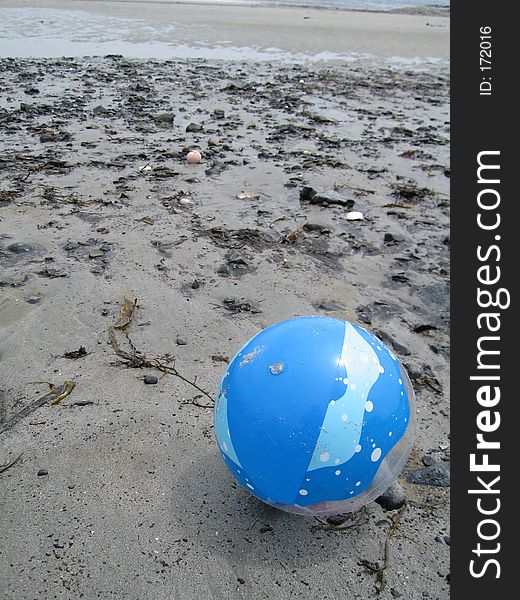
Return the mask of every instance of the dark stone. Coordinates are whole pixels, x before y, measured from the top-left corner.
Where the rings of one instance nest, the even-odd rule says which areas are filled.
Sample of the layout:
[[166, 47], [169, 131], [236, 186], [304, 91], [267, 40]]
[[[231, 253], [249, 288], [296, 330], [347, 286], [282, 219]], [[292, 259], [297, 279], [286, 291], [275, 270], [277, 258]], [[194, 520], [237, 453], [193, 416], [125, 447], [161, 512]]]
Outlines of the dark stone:
[[245, 580], [243, 578], [239, 577], [237, 579], [238, 583], [243, 584], [241, 585], [245, 584]]
[[227, 263], [229, 264], [233, 264], [247, 266], [248, 264], [246, 260], [244, 258], [241, 253], [236, 250], [231, 250], [228, 254], [227, 259]]
[[388, 510], [395, 510], [400, 508], [404, 504], [406, 500], [403, 489], [396, 480], [382, 495], [375, 499], [375, 502], [380, 505], [383, 509]]
[[346, 308], [334, 302], [325, 301], [321, 301], [313, 304], [314, 307], [319, 310], [332, 312], [337, 311], [342, 311], [346, 310]]
[[93, 111], [94, 116], [105, 116], [111, 113], [110, 112], [107, 108], [106, 108], [101, 105], [97, 105], [99, 106], [94, 107], [92, 113]]
[[338, 515], [334, 515], [327, 517], [326, 521], [331, 525], [336, 526], [338, 526], [344, 524], [348, 518], [348, 515], [344, 514], [340, 514]]
[[305, 202], [309, 202], [312, 204], [331, 204], [344, 206], [351, 209], [355, 203], [353, 200], [347, 199], [342, 196], [334, 190], [329, 190], [317, 191], [310, 187], [306, 186], [302, 188], [300, 195], [300, 201]]
[[199, 124], [195, 123], [190, 123], [186, 128], [186, 132], [190, 132], [197, 133], [203, 131], [203, 126]]
[[446, 282], [437, 282], [424, 286], [417, 290], [417, 294], [427, 307], [436, 308], [441, 314], [448, 314], [450, 307], [450, 301], [449, 284]]
[[42, 297], [35, 296], [31, 296], [33, 297], [26, 298], [26, 302], [30, 304], [37, 304], [40, 302], [41, 298]]
[[397, 353], [402, 356], [407, 356], [411, 355], [411, 351], [405, 346], [396, 340], [390, 335], [380, 330], [374, 331], [381, 340], [387, 344], [390, 344]]
[[43, 468], [42, 468], [37, 472], [37, 476], [44, 476], [48, 475], [48, 470]]
[[176, 341], [177, 345], [181, 346], [186, 345], [187, 345], [187, 341], [183, 340], [185, 339], [177, 338]]
[[325, 226], [325, 225], [310, 223], [306, 223], [302, 226], [304, 230], [310, 232], [317, 232], [323, 235], [331, 233], [331, 229]]
[[436, 462], [434, 458], [432, 456], [428, 455], [424, 455], [421, 460], [424, 466], [432, 466]]
[[192, 289], [199, 289], [200, 287], [200, 282], [198, 280], [194, 280], [192, 284], [191, 285]]
[[398, 234], [389, 233], [385, 233], [384, 238], [384, 243], [388, 245], [391, 245], [399, 243], [403, 241], [404, 241], [404, 237]]
[[147, 384], [154, 385], [158, 383], [158, 379], [157, 376], [153, 375], [145, 375], [144, 378], [144, 383]]
[[450, 462], [443, 462], [412, 471], [408, 476], [407, 482], [418, 485], [428, 485], [436, 487], [450, 487]]
[[259, 531], [261, 532], [259, 533], [265, 533], [273, 531], [273, 527], [272, 526], [268, 524], [261, 527]]
[[172, 113], [161, 113], [157, 115], [156, 114], [155, 119], [156, 123], [162, 125], [173, 125], [174, 121], [174, 114]]
[[37, 245], [29, 243], [16, 242], [7, 246], [7, 250], [14, 254], [20, 254], [36, 252], [40, 249]]

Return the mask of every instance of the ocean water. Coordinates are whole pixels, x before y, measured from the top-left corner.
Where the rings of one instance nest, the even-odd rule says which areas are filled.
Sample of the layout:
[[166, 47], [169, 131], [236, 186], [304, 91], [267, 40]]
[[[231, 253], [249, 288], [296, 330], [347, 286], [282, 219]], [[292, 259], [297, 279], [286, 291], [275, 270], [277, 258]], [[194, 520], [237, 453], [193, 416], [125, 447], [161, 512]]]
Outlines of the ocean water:
[[[181, 3], [200, 4], [253, 4], [277, 6], [298, 6], [331, 7], [339, 9], [348, 9], [378, 11], [385, 11], [400, 10], [404, 11], [423, 8], [437, 7], [446, 8], [450, 7], [450, 0], [177, 0]], [[168, 2], [168, 0], [142, 0], [140, 1], [151, 3], [155, 1]], [[98, 2], [102, 2], [105, 0], [92, 0]], [[176, 0], [170, 0], [174, 4]]]
[[450, 0], [242, 0], [179, 0], [183, 2], [198, 3], [210, 2], [213, 4], [243, 4], [259, 4], [264, 5], [299, 6], [334, 7], [340, 9], [349, 9], [379, 11], [384, 11], [410, 9], [433, 7], [440, 7], [445, 8], [450, 6]]
[[[134, 15], [131, 9], [133, 3], [120, 0], [125, 9], [101, 14], [93, 10], [85, 10], [83, 3], [72, 0], [63, 8], [47, 8], [44, 3], [38, 6], [4, 7], [0, 4], [0, 57], [21, 57], [103, 56], [109, 54], [121, 54], [130, 58], [154, 58], [158, 59], [183, 58], [258, 61], [280, 60], [289, 62], [324, 61], [350, 62], [369, 58], [371, 50], [364, 47], [357, 51], [332, 51], [325, 43], [310, 51], [303, 43], [287, 41], [285, 47], [274, 42], [266, 43], [264, 37], [245, 40], [239, 37], [234, 43], [227, 32], [220, 35], [211, 22], [203, 24], [175, 22], [175, 6], [169, 14], [172, 18], [160, 20], [151, 17], [155, 7], [174, 4], [176, 0], [136, 0], [144, 4], [146, 10]], [[253, 4], [267, 6], [328, 6], [346, 9], [383, 10], [395, 9], [410, 12], [411, 8], [433, 6], [432, 2], [442, 2], [446, 0], [177, 0], [184, 4]], [[417, 55], [405, 59], [406, 64], [415, 63]], [[100, 6], [107, 3], [103, 0], [89, 0]], [[392, 55], [398, 63], [406, 58]], [[436, 61], [435, 57], [426, 55], [421, 58]]]

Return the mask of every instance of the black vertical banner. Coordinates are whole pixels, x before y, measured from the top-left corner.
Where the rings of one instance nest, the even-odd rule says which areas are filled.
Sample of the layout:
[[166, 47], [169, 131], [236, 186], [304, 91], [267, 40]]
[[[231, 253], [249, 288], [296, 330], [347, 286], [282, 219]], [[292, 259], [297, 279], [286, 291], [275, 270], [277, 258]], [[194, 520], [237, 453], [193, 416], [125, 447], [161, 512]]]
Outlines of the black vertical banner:
[[519, 457], [520, 433], [517, 412], [520, 396], [513, 388], [513, 379], [520, 370], [517, 349], [512, 345], [520, 330], [515, 314], [517, 303], [512, 287], [518, 268], [520, 233], [517, 205], [519, 192], [513, 189], [513, 180], [520, 174], [519, 149], [511, 150], [519, 133], [518, 120], [512, 106], [520, 104], [516, 98], [515, 63], [520, 54], [514, 40], [520, 38], [511, 3], [454, 0], [452, 7], [451, 55], [452, 59], [452, 233], [452, 360], [451, 430], [452, 484], [451, 573], [452, 599], [497, 599], [518, 595], [516, 580], [520, 567], [516, 566], [518, 551], [518, 517], [513, 515], [520, 483], [520, 468], [514, 463]]

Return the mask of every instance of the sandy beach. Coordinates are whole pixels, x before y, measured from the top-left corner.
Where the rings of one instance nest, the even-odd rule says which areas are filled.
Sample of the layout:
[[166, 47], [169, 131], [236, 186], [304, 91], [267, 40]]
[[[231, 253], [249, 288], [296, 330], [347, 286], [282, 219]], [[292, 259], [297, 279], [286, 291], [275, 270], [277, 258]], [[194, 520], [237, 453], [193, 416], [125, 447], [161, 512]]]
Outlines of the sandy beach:
[[[433, 16], [330, 10], [326, 9], [253, 6], [217, 6], [213, 4], [179, 4], [164, 2], [116, 2], [50, 1], [40, 2], [3, 0], [0, 5], [6, 12], [4, 23], [13, 16], [8, 9], [47, 9], [33, 23], [28, 12], [21, 12], [19, 27], [25, 38], [38, 34], [38, 29], [45, 27], [48, 37], [62, 37], [60, 11], [67, 11], [73, 16], [71, 40], [80, 41], [97, 36], [101, 39], [121, 39], [139, 44], [149, 44], [151, 40], [164, 44], [187, 46], [277, 49], [287, 53], [313, 55], [324, 53], [324, 57], [354, 53], [380, 57], [423, 58], [447, 58], [449, 54], [449, 18]], [[95, 27], [86, 19], [87, 15], [96, 20]], [[3, 41], [3, 46], [9, 48], [9, 39]], [[104, 31], [100, 31], [99, 23], [105, 23]]]
[[[169, 600], [290, 598], [446, 600], [449, 596], [449, 52], [449, 20], [444, 17], [304, 9], [200, 5], [79, 2], [0, 2], [0, 11], [13, 8], [79, 11], [77, 19], [99, 19], [98, 30], [78, 27], [77, 36], [86, 45], [108, 40], [110, 19], [138, 20], [113, 42], [142, 43], [144, 22], [152, 40], [168, 46], [278, 49], [278, 59], [129, 58], [124, 56], [0, 58], [0, 467], [0, 595], [4, 598], [100, 598]], [[413, 453], [399, 480], [407, 500], [405, 512], [387, 509], [374, 502], [339, 526], [270, 509], [238, 486], [226, 469], [214, 441], [211, 403], [230, 357], [254, 334], [279, 320], [316, 313], [358, 322], [383, 339], [408, 369], [417, 395], [417, 429]], [[115, 329], [124, 297], [138, 300], [127, 329]], [[5, 24], [12, 42], [21, 26], [17, 18]], [[186, 164], [188, 150], [200, 150], [202, 163]], [[316, 60], [313, 56], [328, 52], [350, 57]], [[362, 220], [346, 219], [351, 211], [362, 212]], [[385, 564], [385, 543], [389, 535], [391, 552]], [[37, 39], [51, 34], [47, 22]]]

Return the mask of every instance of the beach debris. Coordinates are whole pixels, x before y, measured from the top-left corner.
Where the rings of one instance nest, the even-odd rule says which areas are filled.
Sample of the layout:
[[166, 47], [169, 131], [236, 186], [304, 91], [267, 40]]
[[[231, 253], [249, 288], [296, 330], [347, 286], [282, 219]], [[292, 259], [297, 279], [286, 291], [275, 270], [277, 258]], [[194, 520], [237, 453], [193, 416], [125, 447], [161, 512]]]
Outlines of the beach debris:
[[412, 471], [407, 478], [407, 482], [418, 485], [427, 485], [435, 487], [450, 487], [450, 462], [440, 462]]
[[173, 125], [175, 116], [174, 114], [169, 112], [164, 112], [166, 113], [162, 113], [155, 115], [154, 119], [157, 125], [164, 127], [169, 127]]
[[202, 132], [204, 127], [200, 124], [191, 122], [186, 128], [186, 132], [190, 133], [195, 133]]
[[379, 595], [384, 589], [386, 584], [385, 573], [390, 564], [391, 552], [390, 544], [392, 536], [397, 532], [402, 517], [407, 508], [407, 504], [405, 502], [402, 507], [395, 513], [388, 516], [392, 523], [386, 534], [384, 549], [384, 555], [382, 564], [364, 559], [360, 560], [358, 564], [363, 567], [376, 574], [376, 591]]
[[86, 347], [80, 346], [78, 350], [67, 352], [64, 353], [63, 357], [69, 359], [77, 359], [85, 356], [88, 354], [85, 348]]
[[225, 298], [222, 303], [224, 308], [228, 311], [232, 312], [233, 314], [237, 314], [243, 312], [249, 312], [253, 314], [261, 313], [261, 310], [254, 306], [249, 302], [243, 300], [239, 300], [229, 297], [231, 298]]
[[238, 194], [237, 194], [236, 198], [240, 200], [258, 200], [260, 197], [260, 193], [256, 192], [245, 192], [243, 191]]
[[390, 346], [401, 356], [411, 356], [411, 351], [405, 346], [384, 330], [374, 329], [374, 334], [378, 336], [384, 343]]
[[402, 183], [392, 183], [393, 196], [407, 200], [422, 200], [427, 197], [432, 197], [435, 195], [433, 191], [427, 188], [419, 188], [416, 184]]
[[0, 473], [2, 473], [6, 471], [12, 467], [20, 460], [24, 453], [25, 452], [20, 452], [17, 456], [7, 463], [3, 465], [0, 465]]
[[7, 250], [11, 253], [16, 255], [31, 254], [35, 253], [40, 252], [45, 249], [43, 247], [37, 244], [22, 242], [16, 242], [7, 246]]
[[332, 233], [332, 230], [328, 226], [320, 224], [306, 222], [303, 226], [303, 230], [307, 232], [315, 232], [321, 234], [319, 235], [324, 235]]
[[201, 162], [202, 158], [202, 156], [200, 152], [196, 150], [193, 150], [187, 153], [186, 159], [189, 164], [197, 164]]
[[404, 241], [405, 239], [403, 235], [392, 233], [385, 233], [383, 241], [385, 245], [395, 245], [400, 243]]
[[344, 514], [331, 515], [325, 518], [318, 516], [314, 516], [315, 521], [317, 522], [320, 529], [324, 529], [330, 531], [341, 532], [356, 529], [367, 523], [369, 519], [368, 512], [366, 506], [363, 506], [361, 510], [355, 512]]
[[247, 228], [237, 229], [227, 229], [223, 227], [214, 227], [207, 229], [197, 229], [196, 231], [199, 235], [210, 238], [213, 243], [217, 246], [225, 248], [241, 248], [246, 244], [256, 249], [260, 249], [274, 243], [282, 238], [279, 235], [277, 240], [272, 232], [260, 232], [262, 231]]
[[220, 362], [229, 363], [230, 361], [230, 357], [221, 355], [212, 355], [211, 358], [214, 362]]
[[346, 214], [346, 220], [349, 221], [360, 221], [364, 219], [364, 217], [363, 213], [356, 211], [351, 211]]
[[421, 462], [422, 462], [424, 466], [429, 467], [427, 466], [431, 466], [436, 463], [436, 461], [434, 457], [430, 455], [423, 455], [422, 459], [421, 457]]
[[64, 383], [59, 386], [54, 386], [53, 384], [49, 383], [51, 390], [47, 396], [49, 395], [50, 405], [55, 405], [59, 403], [72, 392], [75, 387], [76, 383], [70, 380], [65, 380]]
[[119, 317], [114, 325], [114, 329], [125, 329], [131, 324], [134, 312], [137, 305], [137, 298], [131, 297], [124, 297], [123, 302], [120, 309]]
[[313, 307], [318, 310], [334, 312], [337, 311], [343, 311], [347, 310], [345, 307], [335, 302], [331, 301], [322, 300], [313, 304]]
[[33, 382], [36, 383], [45, 383], [49, 386], [50, 390], [49, 392], [35, 399], [9, 419], [0, 424], [0, 434], [7, 430], [11, 429], [23, 419], [45, 404], [53, 405], [57, 404], [72, 392], [75, 386], [75, 382], [66, 380], [62, 385], [56, 386], [49, 382]]
[[105, 256], [105, 252], [103, 250], [99, 249], [95, 249], [91, 251], [90, 251], [88, 255], [90, 259], [94, 259], [99, 258]]
[[395, 481], [385, 492], [375, 499], [375, 502], [380, 505], [383, 509], [388, 510], [394, 510], [398, 509], [402, 507], [406, 501], [404, 491], [399, 483], [400, 482]]
[[175, 358], [169, 354], [159, 357], [148, 358], [140, 351], [136, 348], [129, 335], [128, 331], [118, 329], [123, 332], [130, 351], [124, 350], [120, 345], [117, 338], [115, 327], [108, 327], [108, 340], [114, 352], [121, 360], [127, 368], [153, 368], [157, 369], [163, 373], [172, 375], [183, 381], [194, 388], [209, 400], [211, 404], [202, 404], [197, 401], [198, 396], [188, 402], [202, 408], [213, 408], [214, 401], [210, 394], [197, 384], [197, 378], [192, 381], [179, 372], [175, 364]]
[[111, 115], [111, 111], [105, 107], [101, 105], [97, 105], [97, 106], [93, 108], [92, 112], [94, 116], [109, 116]]
[[[430, 366], [428, 365], [422, 365], [412, 362], [404, 365], [407, 370], [411, 380], [418, 386], [426, 386], [432, 389], [437, 394], [442, 394], [442, 386], [438, 379], [435, 376]], [[394, 346], [394, 347], [399, 354], [399, 350]]]
[[334, 205], [341, 205], [351, 209], [355, 204], [354, 200], [348, 199], [343, 196], [334, 190], [328, 190], [318, 191], [313, 188], [305, 185], [300, 192], [300, 201], [304, 202], [308, 202], [311, 204]]

